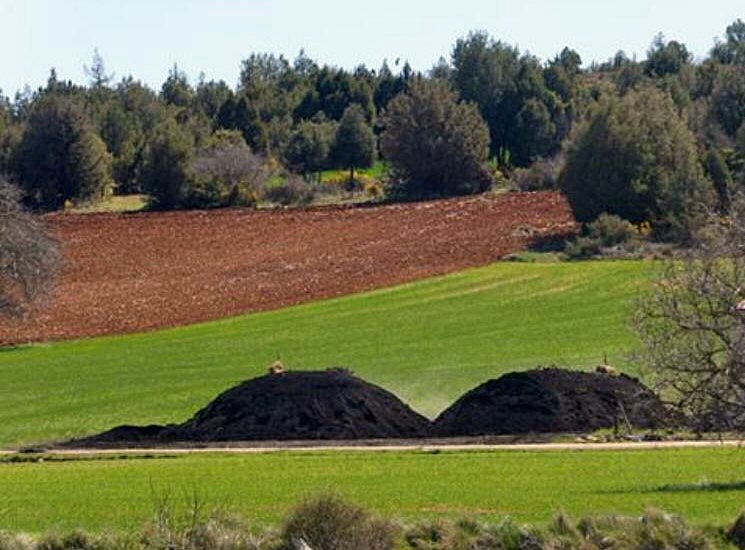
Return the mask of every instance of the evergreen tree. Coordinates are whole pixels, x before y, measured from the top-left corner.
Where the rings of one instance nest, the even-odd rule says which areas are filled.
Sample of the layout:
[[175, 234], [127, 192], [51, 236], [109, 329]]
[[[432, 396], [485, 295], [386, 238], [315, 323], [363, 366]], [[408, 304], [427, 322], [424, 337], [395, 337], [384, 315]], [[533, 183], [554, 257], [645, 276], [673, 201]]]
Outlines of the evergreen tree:
[[20, 145], [17, 159], [21, 183], [30, 203], [36, 207], [47, 210], [59, 209], [67, 201], [87, 201], [100, 199], [111, 186], [111, 159], [104, 143], [95, 132], [82, 107], [72, 98], [47, 95], [34, 106]]
[[356, 104], [352, 104], [345, 110], [336, 133], [333, 146], [333, 158], [336, 165], [350, 170], [350, 182], [354, 182], [354, 171], [358, 168], [366, 168], [371, 167], [375, 159], [375, 137], [372, 129], [365, 120], [365, 114], [362, 108]]
[[485, 167], [489, 151], [489, 130], [474, 104], [458, 102], [457, 95], [446, 82], [439, 81], [416, 81], [411, 84], [407, 93], [399, 95], [391, 101], [381, 120], [383, 131], [381, 138], [381, 146], [383, 157], [392, 164], [394, 176], [393, 194], [412, 199], [472, 193], [484, 191], [491, 182]]
[[609, 98], [595, 106], [588, 119], [577, 128], [576, 135], [568, 151], [567, 163], [560, 177], [560, 186], [568, 198], [578, 219], [586, 223], [603, 213], [614, 214], [633, 222], [651, 221], [658, 237], [683, 239], [689, 236], [698, 219], [701, 208], [713, 205], [714, 195], [711, 183], [705, 176], [699, 161], [695, 139], [669, 95], [653, 87], [630, 92], [622, 98]]
[[322, 119], [313, 121], [301, 121], [294, 131], [284, 152], [284, 160], [290, 169], [307, 177], [311, 174], [319, 172], [327, 168], [330, 162], [331, 149], [337, 129], [336, 123]]
[[146, 192], [150, 194], [152, 206], [159, 209], [170, 209], [182, 207], [187, 200], [193, 180], [192, 167], [194, 156], [194, 146], [191, 136], [171, 118], [157, 127], [152, 140], [149, 144], [146, 152], [143, 169], [143, 184]]

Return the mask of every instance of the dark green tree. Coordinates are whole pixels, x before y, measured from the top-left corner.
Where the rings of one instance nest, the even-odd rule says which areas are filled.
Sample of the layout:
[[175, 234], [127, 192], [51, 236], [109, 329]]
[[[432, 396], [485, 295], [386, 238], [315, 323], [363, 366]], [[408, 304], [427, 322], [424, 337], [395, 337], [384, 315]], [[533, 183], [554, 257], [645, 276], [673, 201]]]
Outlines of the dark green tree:
[[306, 178], [329, 167], [331, 150], [337, 130], [337, 124], [332, 121], [328, 121], [322, 118], [311, 121], [301, 121], [294, 130], [284, 153], [284, 160], [288, 167], [295, 172], [301, 174]]
[[295, 119], [310, 119], [322, 112], [327, 119], [339, 121], [348, 107], [354, 103], [361, 107], [368, 122], [372, 121], [374, 114], [374, 109], [372, 85], [366, 74], [354, 75], [342, 69], [324, 67], [315, 73], [312, 87], [308, 89], [295, 109], [294, 114]]
[[647, 58], [644, 69], [647, 76], [660, 77], [679, 73], [685, 65], [690, 64], [692, 60], [692, 55], [688, 50], [685, 45], [676, 41], [672, 41], [666, 42], [662, 34], [658, 34], [655, 38], [647, 53]]
[[190, 106], [194, 96], [194, 91], [189, 83], [187, 75], [183, 71], [179, 70], [178, 66], [174, 65], [161, 89], [161, 98], [166, 104], [173, 105], [178, 107], [185, 108]]
[[218, 124], [219, 114], [224, 105], [233, 98], [233, 92], [227, 84], [222, 81], [210, 81], [208, 82], [200, 81], [196, 88], [196, 102], [197, 108], [207, 116], [212, 122], [215, 128]]
[[740, 19], [738, 19], [726, 28], [724, 41], [718, 40], [711, 52], [711, 57], [724, 64], [745, 65], [745, 23]]
[[81, 105], [71, 98], [47, 94], [34, 105], [18, 150], [17, 163], [21, 184], [31, 205], [44, 210], [53, 210], [61, 208], [67, 200], [76, 201], [87, 201], [101, 199], [111, 185], [111, 159], [104, 143], [95, 132]]
[[[518, 49], [492, 39], [484, 32], [475, 32], [456, 42], [452, 55], [452, 80], [461, 98], [476, 103], [490, 130], [491, 152], [495, 155], [508, 151], [513, 162], [519, 166], [526, 166], [537, 156], [548, 156], [556, 152], [563, 136], [555, 130], [569, 126], [557, 119], [564, 116], [564, 109], [558, 96], [547, 87], [543, 69], [536, 58], [528, 55], [521, 55]], [[576, 71], [574, 56], [567, 50], [564, 61], [570, 71]], [[547, 110], [536, 107], [535, 102], [543, 103]], [[542, 116], [548, 110], [550, 121]], [[534, 136], [528, 132], [531, 128], [538, 133]], [[552, 132], [551, 140], [543, 139]], [[536, 147], [536, 141], [543, 143], [540, 147]], [[526, 107], [528, 101], [533, 103]]]
[[727, 66], [718, 72], [710, 100], [713, 115], [723, 129], [729, 136], [734, 137], [745, 121], [745, 69], [733, 66]]
[[712, 182], [718, 198], [718, 210], [722, 212], [726, 212], [729, 206], [732, 193], [735, 191], [733, 178], [730, 170], [720, 151], [715, 148], [711, 148], [706, 153], [704, 160], [704, 166], [707, 175]]
[[388, 104], [390, 100], [406, 90], [410, 79], [412, 75], [412, 70], [409, 64], [406, 63], [398, 76], [393, 74], [387, 62], [388, 61], [384, 61], [378, 73], [373, 96], [376, 112], [381, 113]]
[[152, 207], [159, 209], [170, 209], [182, 207], [187, 201], [193, 181], [193, 174], [192, 165], [195, 154], [192, 136], [172, 119], [168, 119], [156, 128], [154, 135], [147, 147], [144, 161], [142, 178], [144, 190], [150, 194]]
[[614, 214], [633, 222], [649, 221], [660, 238], [686, 239], [698, 220], [699, 209], [713, 205], [714, 192], [699, 163], [695, 139], [668, 94], [653, 88], [630, 92], [622, 98], [607, 98], [594, 107], [587, 120], [580, 125], [568, 150], [567, 163], [558, 181], [580, 221], [590, 222], [602, 213]]
[[456, 195], [481, 192], [488, 188], [491, 181], [485, 166], [489, 151], [489, 130], [474, 104], [458, 102], [458, 97], [449, 84], [441, 81], [422, 81], [413, 81], [407, 93], [399, 95], [391, 101], [382, 118], [381, 150], [384, 158], [392, 164], [394, 182], [392, 193], [411, 199]]
[[371, 167], [375, 159], [375, 137], [372, 129], [367, 123], [363, 109], [358, 104], [352, 104], [345, 110], [337, 129], [333, 144], [332, 157], [336, 166], [349, 169], [350, 173], [350, 182], [354, 182], [354, 173], [356, 168], [366, 168]]

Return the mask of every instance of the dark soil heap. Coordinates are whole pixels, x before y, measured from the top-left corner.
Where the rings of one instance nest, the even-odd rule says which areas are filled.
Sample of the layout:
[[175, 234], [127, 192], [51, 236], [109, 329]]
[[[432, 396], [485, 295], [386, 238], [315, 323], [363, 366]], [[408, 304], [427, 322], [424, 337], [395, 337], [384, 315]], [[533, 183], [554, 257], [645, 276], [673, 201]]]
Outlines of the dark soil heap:
[[633, 428], [654, 428], [663, 426], [667, 420], [667, 410], [654, 393], [636, 379], [622, 374], [618, 376], [550, 368], [518, 373], [511, 373], [487, 382], [468, 392], [436, 419], [434, 429], [437, 435], [446, 437], [538, 433], [589, 432], [599, 429], [626, 426], [626, 418]]
[[341, 369], [333, 369], [325, 371], [289, 372], [267, 375], [246, 381], [220, 395], [192, 418], [183, 424], [163, 427], [155, 426], [141, 427], [121, 426], [97, 436], [73, 443], [93, 446], [116, 443], [154, 443], [291, 440], [336, 440], [421, 437], [428, 435], [430, 424], [428, 420], [411, 409], [390, 392], [364, 381]]

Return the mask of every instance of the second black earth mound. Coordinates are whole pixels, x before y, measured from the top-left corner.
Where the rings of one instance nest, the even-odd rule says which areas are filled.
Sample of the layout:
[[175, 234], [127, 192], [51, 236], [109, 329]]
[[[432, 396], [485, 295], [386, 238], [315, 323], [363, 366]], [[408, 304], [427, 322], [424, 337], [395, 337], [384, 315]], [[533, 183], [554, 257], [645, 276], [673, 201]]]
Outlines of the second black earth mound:
[[617, 376], [550, 368], [507, 374], [497, 379], [490, 380], [465, 394], [435, 420], [433, 430], [435, 435], [443, 437], [540, 433], [585, 432], [614, 427], [644, 429], [663, 427], [669, 420], [668, 412], [662, 402], [646, 387], [636, 379], [622, 374]]
[[342, 369], [331, 369], [326, 371], [296, 371], [267, 375], [246, 381], [224, 392], [189, 420], [180, 425], [143, 427], [121, 426], [93, 437], [74, 443], [94, 446], [119, 442], [143, 443], [302, 440], [400, 439], [426, 437], [429, 433], [430, 421], [411, 409], [390, 392], [367, 382]]

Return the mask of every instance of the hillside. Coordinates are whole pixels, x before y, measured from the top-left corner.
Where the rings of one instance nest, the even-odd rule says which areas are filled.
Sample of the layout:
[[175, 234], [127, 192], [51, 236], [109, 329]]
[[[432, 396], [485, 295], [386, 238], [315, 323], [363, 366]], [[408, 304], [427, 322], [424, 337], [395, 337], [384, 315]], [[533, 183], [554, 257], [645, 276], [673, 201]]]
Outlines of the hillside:
[[18, 324], [0, 323], [0, 344], [66, 339], [87, 336], [138, 332], [199, 322], [379, 288], [484, 265], [537, 240], [575, 231], [574, 219], [564, 198], [555, 192], [474, 197], [363, 208], [326, 208], [264, 211], [242, 210], [192, 211], [126, 214], [52, 215], [47, 219], [63, 244], [66, 264], [54, 299], [40, 312]]
[[607, 352], [610, 363], [626, 368], [626, 352], [636, 344], [627, 322], [630, 304], [654, 267], [645, 262], [580, 262], [576, 263], [502, 263], [383, 290], [208, 323], [142, 334], [27, 346], [0, 352], [0, 385], [4, 393], [0, 405], [0, 446], [61, 439], [95, 433], [122, 423], [143, 424], [183, 421], [231, 385], [265, 372], [267, 364], [279, 357], [291, 369], [315, 369], [346, 365], [362, 377], [396, 394], [418, 411], [432, 418], [468, 389], [510, 370], [526, 370], [545, 363], [581, 368], [593, 367]]

